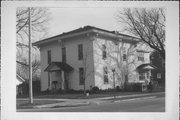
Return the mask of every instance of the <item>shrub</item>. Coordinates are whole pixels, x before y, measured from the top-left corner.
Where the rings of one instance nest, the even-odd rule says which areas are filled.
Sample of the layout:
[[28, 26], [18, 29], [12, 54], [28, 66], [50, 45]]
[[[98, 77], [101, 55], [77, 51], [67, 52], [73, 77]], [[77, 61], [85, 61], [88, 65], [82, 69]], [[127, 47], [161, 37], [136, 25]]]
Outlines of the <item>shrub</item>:
[[100, 89], [96, 86], [95, 85], [92, 89], [93, 94], [94, 93], [97, 93], [99, 90]]
[[79, 94], [83, 93], [83, 90], [78, 90], [70, 89], [66, 91], [67, 92], [65, 93], [74, 94], [81, 93]]
[[45, 93], [49, 93], [50, 91], [48, 87], [45, 92]]
[[120, 87], [118, 86], [116, 86], [116, 91], [121, 91]]
[[33, 93], [35, 94], [39, 94], [41, 90], [41, 87], [40, 82], [41, 81], [37, 80], [32, 82], [33, 86]]
[[134, 83], [133, 86], [133, 91], [140, 92], [138, 91], [142, 91], [142, 83]]
[[150, 82], [147, 87], [149, 91], [152, 91], [153, 90], [153, 86], [152, 82]]
[[142, 83], [126, 83], [124, 87], [125, 91], [131, 91], [138, 92], [142, 91]]
[[[23, 83], [19, 85], [17, 89], [22, 89], [22, 93], [20, 94], [24, 95], [28, 95], [29, 93], [29, 83], [27, 82], [23, 82]], [[36, 80], [37, 81], [32, 81], [32, 85], [33, 83], [32, 87], [33, 85], [33, 94], [39, 94], [41, 89], [40, 81]]]

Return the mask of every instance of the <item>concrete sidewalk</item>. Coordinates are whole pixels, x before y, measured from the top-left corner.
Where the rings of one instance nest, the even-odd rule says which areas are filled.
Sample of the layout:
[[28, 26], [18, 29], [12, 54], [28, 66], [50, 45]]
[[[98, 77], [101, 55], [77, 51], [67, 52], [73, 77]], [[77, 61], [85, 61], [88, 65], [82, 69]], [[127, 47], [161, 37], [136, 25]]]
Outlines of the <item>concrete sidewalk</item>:
[[87, 105], [91, 104], [89, 103], [91, 102], [82, 101], [84, 102], [80, 101], [82, 102], [69, 102], [57, 103], [42, 105], [32, 107], [35, 108], [40, 108], [38, 109], [46, 108], [50, 108], [63, 107], [71, 107], [80, 106], [84, 105], [82, 106]]
[[[119, 96], [115, 96], [115, 99], [113, 96], [111, 97], [94, 98], [88, 99], [53, 99], [54, 100], [61, 101], [58, 103], [54, 103], [50, 104], [42, 105], [33, 106], [33, 108], [37, 109], [48, 108], [65, 107], [70, 107], [83, 106], [91, 104], [101, 104], [107, 102], [118, 102], [128, 100], [136, 100], [148, 98], [154, 98], [154, 97], [159, 95], [163, 95], [166, 93], [164, 92], [160, 92], [156, 93], [152, 93], [142, 94], [129, 95]], [[34, 99], [37, 100], [43, 100], [41, 99]], [[52, 100], [52, 99], [48, 99], [51, 100]], [[48, 100], [47, 98], [46, 100]]]
[[[165, 94], [165, 92], [156, 92], [158, 93], [154, 93], [140, 94], [129, 95], [119, 96], [115, 96], [115, 98], [121, 98], [134, 97], [138, 97], [152, 95], [158, 95]], [[114, 98], [113, 96], [111, 97], [105, 97], [99, 98], [95, 98], [93, 99], [106, 100]]]

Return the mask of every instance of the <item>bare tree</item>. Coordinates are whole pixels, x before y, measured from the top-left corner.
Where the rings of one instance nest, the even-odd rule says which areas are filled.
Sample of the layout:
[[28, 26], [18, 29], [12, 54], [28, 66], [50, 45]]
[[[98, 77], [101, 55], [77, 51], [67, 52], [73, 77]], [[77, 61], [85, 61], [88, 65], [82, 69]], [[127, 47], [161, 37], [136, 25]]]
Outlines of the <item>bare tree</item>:
[[[108, 51], [109, 52], [107, 52], [110, 59], [114, 62], [116, 66], [116, 70], [118, 74], [117, 75], [120, 79], [120, 81], [117, 81], [123, 83], [127, 81], [128, 81], [128, 76], [132, 74], [136, 67], [136, 53], [135, 55], [136, 49], [136, 44], [129, 44], [122, 42], [121, 42], [117, 45], [111, 44], [111, 48], [110, 46]], [[113, 46], [116, 46], [114, 50], [112, 50]], [[116, 55], [116, 56], [112, 54], [115, 53]], [[122, 88], [124, 85], [125, 84], [122, 84]]]
[[[27, 71], [28, 61], [28, 51], [29, 47], [28, 42], [28, 29], [29, 25], [28, 8], [17, 8], [16, 15], [16, 29], [17, 39], [16, 43], [17, 51], [17, 67], [20, 67], [16, 70], [19, 70], [19, 73], [26, 74], [25, 71]], [[48, 22], [50, 19], [48, 9], [44, 8], [31, 8], [31, 23], [32, 35], [31, 37], [34, 42], [45, 37], [45, 35], [47, 35], [48, 26]], [[39, 58], [37, 58], [37, 50], [34, 46], [33, 52], [33, 56], [36, 56], [33, 61], [35, 63], [39, 63]], [[41, 64], [34, 64], [33, 69], [36, 68], [36, 69], [40, 67], [38, 66]], [[33, 73], [35, 73], [34, 71]]]
[[[16, 61], [17, 65], [17, 73], [23, 77], [24, 79], [28, 79], [29, 73], [29, 69], [28, 60], [24, 58], [25, 59], [21, 59], [21, 61]], [[40, 62], [36, 57], [32, 62], [32, 71], [33, 77], [35, 77], [37, 72], [38, 72], [38, 69], [40, 69]]]
[[[25, 40], [27, 40], [28, 32], [28, 25], [29, 21], [28, 16], [28, 8], [19, 8], [17, 9], [16, 18], [17, 18], [16, 25], [17, 40], [17, 48], [18, 46], [23, 47], [28, 47], [26, 46], [28, 45], [23, 43], [28, 41]], [[49, 16], [48, 9], [44, 8], [31, 8], [31, 24], [32, 32], [35, 32], [36, 34], [41, 33], [46, 34], [47, 30], [47, 22], [48, 22], [50, 18]], [[35, 39], [36, 37], [37, 36], [32, 36], [33, 38], [31, 39]], [[38, 40], [33, 40], [36, 41]]]
[[[97, 55], [95, 62], [97, 62], [96, 64], [104, 66], [104, 63], [102, 62], [105, 62], [105, 65], [110, 69], [109, 72], [110, 72], [109, 77], [113, 78], [111, 69], [115, 69], [116, 71], [117, 80], [116, 83], [118, 82], [118, 83], [122, 88], [124, 85], [125, 77], [131, 75], [135, 69], [136, 67], [136, 53], [135, 55], [136, 49], [136, 44], [127, 43], [119, 41], [107, 41], [104, 43], [100, 41], [96, 40], [98, 41], [95, 41], [96, 51], [93, 52]], [[102, 57], [102, 54], [101, 54], [103, 50], [102, 46], [103, 44], [106, 46], [106, 50], [107, 58], [101, 62]], [[111, 82], [110, 80], [109, 82]]]
[[131, 8], [127, 8], [122, 11], [124, 12], [120, 11], [118, 12], [117, 19], [119, 22], [124, 23], [125, 30], [136, 36], [139, 36], [143, 42], [144, 42], [148, 45], [153, 49], [159, 52], [159, 53], [164, 60], [165, 60], [165, 23], [166, 19], [165, 17], [165, 13], [164, 9], [160, 8], [137, 8], [129, 9]]

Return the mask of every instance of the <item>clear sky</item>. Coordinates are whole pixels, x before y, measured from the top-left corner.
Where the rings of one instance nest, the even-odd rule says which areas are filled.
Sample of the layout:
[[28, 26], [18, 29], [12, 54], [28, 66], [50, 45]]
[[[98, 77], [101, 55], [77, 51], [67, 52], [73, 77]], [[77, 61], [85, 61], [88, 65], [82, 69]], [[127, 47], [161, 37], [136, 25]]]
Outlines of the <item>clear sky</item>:
[[49, 37], [52, 36], [60, 34], [64, 32], [67, 32], [84, 26], [89, 25], [112, 31], [113, 30], [121, 30], [120, 27], [121, 29], [120, 23], [118, 23], [116, 19], [117, 14], [117, 10], [118, 12], [119, 8], [74, 8], [70, 7], [72, 8], [50, 8], [51, 16], [50, 26], [49, 33]]

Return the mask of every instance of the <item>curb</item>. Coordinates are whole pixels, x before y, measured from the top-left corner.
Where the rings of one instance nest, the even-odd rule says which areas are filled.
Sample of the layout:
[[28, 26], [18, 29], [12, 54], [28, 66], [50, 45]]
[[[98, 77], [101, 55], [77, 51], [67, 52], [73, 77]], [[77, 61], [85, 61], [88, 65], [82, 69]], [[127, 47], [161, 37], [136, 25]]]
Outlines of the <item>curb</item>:
[[90, 103], [91, 102], [87, 102], [73, 103], [74, 102], [68, 103], [69, 102], [65, 103], [62, 104], [60, 103], [58, 104], [59, 103], [54, 104], [50, 104], [37, 106], [32, 107], [38, 109], [36, 108], [40, 109], [45, 108], [50, 108], [63, 107], [72, 107], [85, 105], [89, 105]]
[[[154, 95], [162, 94], [166, 92], [157, 92], [159, 93], [154, 93], [140, 94], [128, 95], [120, 96], [116, 96], [116, 98], [122, 98], [135, 97], [146, 96], [151, 95], [155, 96]], [[101, 98], [96, 98], [94, 99], [101, 100], [106, 100], [114, 98], [115, 97], [103, 97]]]
[[128, 99], [120, 100], [112, 101], [116, 103], [126, 101], [127, 102], [128, 101], [141, 100], [149, 99], [156, 98], [156, 96], [149, 96], [151, 97], [146, 97], [136, 98]]

